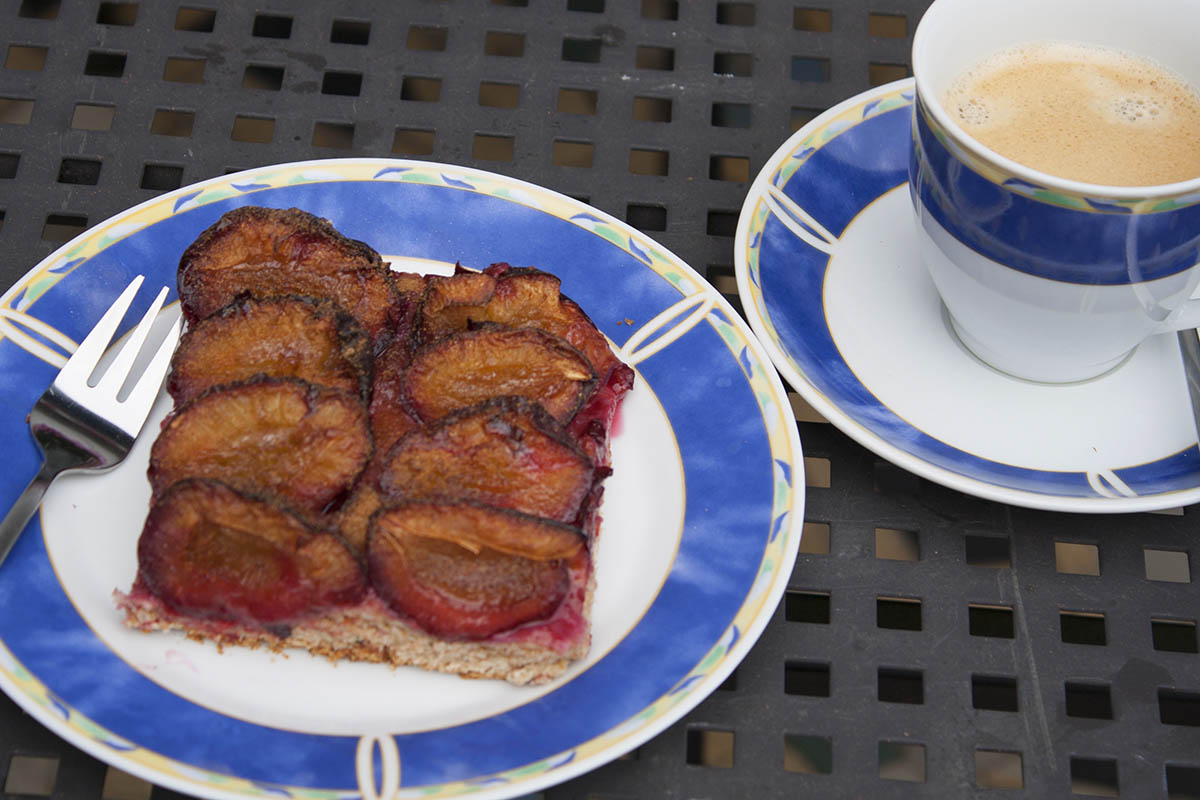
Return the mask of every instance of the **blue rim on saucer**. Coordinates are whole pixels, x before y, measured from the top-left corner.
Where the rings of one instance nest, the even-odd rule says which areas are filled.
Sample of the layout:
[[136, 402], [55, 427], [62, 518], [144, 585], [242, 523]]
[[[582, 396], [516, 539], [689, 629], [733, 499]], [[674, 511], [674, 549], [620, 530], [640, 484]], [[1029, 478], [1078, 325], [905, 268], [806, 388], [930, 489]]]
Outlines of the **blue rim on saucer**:
[[621, 640], [584, 672], [501, 713], [461, 724], [430, 723], [419, 730], [364, 730], [353, 735], [327, 735], [237, 719], [173, 693], [130, 666], [92, 632], [60, 583], [38, 518], [30, 524], [0, 573], [0, 687], [50, 729], [89, 753], [138, 776], [189, 794], [225, 798], [402, 796], [499, 798], [526, 794], [585, 772], [637, 746], [681, 717], [726, 678], [766, 626], [788, 582], [803, 524], [802, 458], [795, 422], [781, 382], [758, 342], [721, 296], [682, 261], [639, 232], [589, 206], [540, 187], [487, 172], [441, 164], [383, 159], [345, 159], [270, 166], [172, 191], [99, 224], [46, 258], [0, 299], [0, 434], [8, 444], [0, 476], [0, 497], [15, 497], [39, 463], [24, 416], [70, 352], [133, 273], [145, 271], [150, 284], [173, 284], [179, 252], [225, 211], [244, 204], [305, 208], [388, 255], [482, 267], [496, 261], [538, 266], [561, 276], [564, 291], [582, 306], [635, 367], [662, 407], [678, 446], [685, 494], [678, 551], [653, 602]]
[[830, 319], [826, 291], [840, 237], [861, 214], [889, 192], [906, 192], [914, 85], [910, 79], [881, 86], [852, 98], [821, 114], [787, 140], [760, 171], [743, 205], [735, 240], [735, 262], [739, 292], [747, 318], [785, 379], [827, 420], [877, 454], [923, 477], [970, 494], [1033, 508], [1083, 512], [1151, 511], [1200, 501], [1200, 454], [1195, 443], [1109, 468], [1047, 469], [1015, 459], [999, 460], [913, 423], [884, 403], [838, 345], [838, 327], [852, 323]]

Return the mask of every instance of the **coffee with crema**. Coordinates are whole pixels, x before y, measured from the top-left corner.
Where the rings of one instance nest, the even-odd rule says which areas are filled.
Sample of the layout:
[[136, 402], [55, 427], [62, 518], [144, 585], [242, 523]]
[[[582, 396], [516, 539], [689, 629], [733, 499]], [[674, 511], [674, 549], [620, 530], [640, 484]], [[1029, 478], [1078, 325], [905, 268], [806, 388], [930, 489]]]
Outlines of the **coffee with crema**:
[[1145, 57], [1100, 47], [1060, 42], [1041, 42], [1003, 50], [981, 61], [956, 78], [942, 99], [943, 106], [966, 132], [988, 148], [1023, 165], [1062, 178], [1103, 185], [1142, 186], [1166, 184], [1200, 177], [1200, 91], [1172, 72]]

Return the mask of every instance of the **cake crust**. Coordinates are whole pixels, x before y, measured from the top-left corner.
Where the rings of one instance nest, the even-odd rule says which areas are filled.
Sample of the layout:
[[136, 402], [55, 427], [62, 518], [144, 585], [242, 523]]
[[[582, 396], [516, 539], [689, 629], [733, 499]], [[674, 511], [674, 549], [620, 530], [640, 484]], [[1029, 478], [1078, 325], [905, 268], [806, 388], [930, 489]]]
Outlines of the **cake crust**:
[[[572, 571], [572, 592], [554, 617], [541, 625], [528, 626], [487, 641], [452, 640], [433, 636], [417, 629], [395, 615], [373, 594], [363, 603], [322, 613], [276, 633], [244, 624], [198, 620], [171, 612], [161, 601], [137, 585], [130, 593], [114, 592], [114, 600], [127, 626], [147, 633], [176, 633], [198, 642], [209, 642], [220, 650], [227, 646], [266, 650], [277, 653], [303, 652], [332, 661], [370, 662], [397, 668], [409, 666], [474, 679], [499, 679], [519, 686], [544, 684], [561, 676], [572, 663], [587, 656], [591, 639], [588, 621], [596, 581], [590, 567]], [[547, 644], [547, 636], [537, 634], [548, 624], [579, 630], [573, 641], [560, 640], [558, 648]]]

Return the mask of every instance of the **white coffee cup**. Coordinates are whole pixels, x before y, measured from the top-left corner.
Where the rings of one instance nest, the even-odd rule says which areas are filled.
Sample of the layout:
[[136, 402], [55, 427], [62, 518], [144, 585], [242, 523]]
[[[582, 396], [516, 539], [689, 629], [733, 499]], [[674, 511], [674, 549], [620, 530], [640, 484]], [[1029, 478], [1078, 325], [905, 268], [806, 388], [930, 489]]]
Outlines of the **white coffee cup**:
[[1200, 3], [1187, 0], [935, 0], [915, 32], [912, 61], [916, 85], [910, 177], [920, 251], [960, 339], [978, 357], [1001, 371], [1029, 380], [1057, 383], [1089, 379], [1118, 366], [1146, 337], [1200, 325], [1200, 299], [1192, 297], [1200, 283], [1200, 178], [1158, 186], [1104, 186], [1060, 178], [1019, 164], [984, 147], [964, 131], [942, 105], [940, 98], [954, 78], [989, 54], [1023, 44], [1051, 41], [1076, 42], [1125, 51], [1150, 58], [1200, 88], [1200, 48], [1195, 44], [1200, 25]]

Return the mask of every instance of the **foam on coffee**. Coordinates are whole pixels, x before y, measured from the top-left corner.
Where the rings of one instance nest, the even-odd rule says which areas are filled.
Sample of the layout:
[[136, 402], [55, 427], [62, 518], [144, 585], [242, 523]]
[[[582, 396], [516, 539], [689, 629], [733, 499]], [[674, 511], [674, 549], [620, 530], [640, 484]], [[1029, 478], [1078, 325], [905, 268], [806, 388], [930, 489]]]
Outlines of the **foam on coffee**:
[[956, 78], [942, 98], [943, 106], [965, 131], [987, 147], [1019, 163], [1056, 176], [1096, 184], [1128, 186], [1158, 185], [1200, 177], [1200, 92], [1174, 73], [1146, 58], [1121, 51], [1065, 42], [1042, 42], [1003, 50], [981, 61]]

